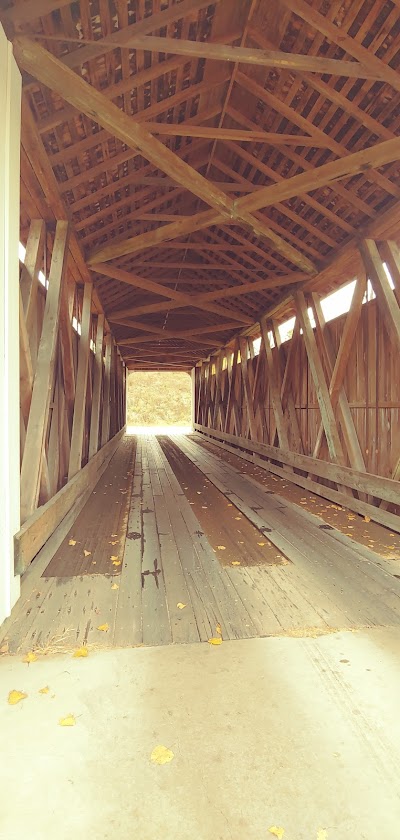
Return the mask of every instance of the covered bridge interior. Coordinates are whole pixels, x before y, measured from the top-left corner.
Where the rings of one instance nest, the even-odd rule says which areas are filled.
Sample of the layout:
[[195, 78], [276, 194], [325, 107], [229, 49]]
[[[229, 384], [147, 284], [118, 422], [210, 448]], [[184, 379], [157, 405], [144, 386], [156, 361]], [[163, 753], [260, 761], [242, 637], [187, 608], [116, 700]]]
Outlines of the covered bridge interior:
[[[0, 835], [9, 838], [120, 838], [203, 840], [332, 840], [397, 838], [399, 822], [400, 476], [400, 0], [0, 0], [0, 477], [0, 695], [4, 757]], [[129, 371], [185, 371], [192, 378], [192, 433], [127, 434], [126, 385]]]
[[[9, 491], [2, 510], [1, 637], [4, 650], [18, 653], [51, 647], [160, 645], [377, 627], [398, 626], [400, 614], [400, 308], [400, 164], [399, 101], [400, 3], [396, 0], [180, 0], [1, 0], [1, 163], [6, 186], [2, 196], [1, 235], [4, 242], [2, 336], [3, 465]], [[193, 435], [131, 437], [124, 433], [127, 370], [184, 370], [193, 378]], [[333, 293], [345, 287], [342, 309]]]

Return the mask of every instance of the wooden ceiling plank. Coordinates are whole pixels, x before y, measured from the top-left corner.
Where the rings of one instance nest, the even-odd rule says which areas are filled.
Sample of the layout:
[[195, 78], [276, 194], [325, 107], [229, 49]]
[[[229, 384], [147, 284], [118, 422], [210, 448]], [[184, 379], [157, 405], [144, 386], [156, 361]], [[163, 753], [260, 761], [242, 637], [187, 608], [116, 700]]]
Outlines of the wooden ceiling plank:
[[321, 14], [304, 0], [281, 0], [282, 3], [299, 17], [308, 23], [329, 40], [336, 44], [354, 58], [363, 64], [367, 62], [372, 69], [381, 74], [381, 80], [392, 86], [395, 90], [400, 91], [400, 77], [397, 71], [393, 69], [367, 49], [354, 38], [347, 34], [340, 28], [333, 23], [325, 16]]
[[[176, 21], [201, 10], [209, 5], [209, 0], [182, 0], [182, 2], [171, 5], [166, 9], [143, 19], [93, 44], [72, 52], [62, 60], [68, 68], [78, 67], [90, 60], [113, 50], [128, 42], [130, 38], [156, 31]], [[215, 4], [221, 0], [213, 0]], [[37, 0], [31, 0], [32, 4]]]

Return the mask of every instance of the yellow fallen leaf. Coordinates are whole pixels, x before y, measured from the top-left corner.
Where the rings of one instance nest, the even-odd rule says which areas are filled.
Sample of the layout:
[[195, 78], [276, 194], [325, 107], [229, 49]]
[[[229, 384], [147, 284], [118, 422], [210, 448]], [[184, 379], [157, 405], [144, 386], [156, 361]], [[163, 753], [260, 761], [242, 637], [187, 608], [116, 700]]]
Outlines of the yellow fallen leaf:
[[70, 539], [68, 544], [71, 546], [75, 546], [76, 544], [76, 540], [72, 539]]
[[178, 601], [177, 606], [180, 610], [184, 609], [187, 605], [181, 602], [179, 602]]
[[46, 686], [40, 689], [39, 689], [38, 693], [43, 694], [48, 694], [50, 690], [49, 687], [50, 686]]
[[242, 517], [241, 516], [237, 516], [236, 515], [235, 520], [241, 520]]
[[265, 546], [265, 542], [258, 542], [257, 544], [262, 547]]
[[10, 705], [14, 705], [18, 703], [27, 697], [27, 694], [23, 692], [16, 690], [11, 690], [9, 693], [8, 698], [8, 702]]
[[327, 831], [324, 829], [319, 829], [317, 833], [317, 837], [316, 840], [327, 840], [328, 836]]
[[174, 757], [174, 753], [169, 749], [162, 745], [159, 745], [153, 749], [150, 757], [152, 762], [159, 765], [163, 765], [170, 762]]
[[368, 516], [364, 516], [364, 521], [369, 522], [371, 521], [371, 518]]
[[37, 661], [37, 657], [35, 653], [33, 652], [28, 652], [22, 661], [29, 664], [33, 662]]
[[227, 506], [233, 506], [233, 504], [232, 503], [228, 503]]
[[91, 555], [92, 553], [92, 552], [85, 549], [84, 550], [84, 556], [87, 557]]
[[218, 545], [217, 548], [219, 550], [224, 550], [227, 548], [223, 545]]
[[213, 637], [208, 640], [209, 644], [214, 645], [221, 645], [222, 643], [222, 638], [220, 637]]
[[107, 623], [105, 623], [101, 625], [96, 628], [101, 631], [106, 632], [109, 630], [109, 624]]
[[112, 563], [114, 566], [118, 566], [122, 564], [122, 560], [118, 559], [119, 558], [114, 558], [113, 560], [112, 558]]
[[116, 534], [111, 534], [112, 539], [113, 538], [119, 536]]
[[114, 545], [118, 544], [119, 541], [117, 540], [112, 540], [108, 542], [110, 543], [108, 544]]
[[111, 590], [115, 590], [119, 589], [119, 585], [117, 583], [113, 583], [111, 587]]
[[222, 635], [222, 631], [221, 626], [219, 623], [216, 626], [216, 633], [220, 635]]
[[278, 839], [278, 840], [282, 840], [284, 836], [285, 830], [281, 827], [273, 826], [268, 829], [268, 830], [271, 834], [275, 835]]
[[65, 717], [66, 718], [61, 718], [59, 721], [59, 725], [65, 727], [73, 726], [76, 724], [76, 720], [74, 714], [70, 714]]
[[232, 561], [231, 564], [233, 566], [238, 566], [240, 565], [240, 561]]
[[84, 658], [88, 656], [88, 650], [86, 646], [82, 646], [76, 650], [73, 655], [73, 658]]

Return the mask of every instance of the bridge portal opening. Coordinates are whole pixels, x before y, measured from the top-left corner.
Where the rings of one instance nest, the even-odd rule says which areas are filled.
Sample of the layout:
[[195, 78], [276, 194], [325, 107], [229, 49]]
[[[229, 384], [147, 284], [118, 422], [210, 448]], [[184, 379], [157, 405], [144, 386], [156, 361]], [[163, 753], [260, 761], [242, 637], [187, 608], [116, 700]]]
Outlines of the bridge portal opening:
[[127, 378], [127, 433], [154, 432], [161, 432], [166, 429], [186, 432], [192, 429], [192, 383], [190, 374], [185, 371], [172, 372], [160, 371], [129, 371]]

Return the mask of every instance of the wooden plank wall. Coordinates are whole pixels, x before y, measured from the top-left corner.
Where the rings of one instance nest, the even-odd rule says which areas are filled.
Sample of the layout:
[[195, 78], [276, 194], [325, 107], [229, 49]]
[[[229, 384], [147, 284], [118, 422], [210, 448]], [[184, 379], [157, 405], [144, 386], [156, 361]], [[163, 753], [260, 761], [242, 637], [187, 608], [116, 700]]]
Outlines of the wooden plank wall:
[[[280, 345], [277, 325], [273, 321], [260, 323], [261, 344], [259, 354], [255, 356], [252, 339], [242, 338], [195, 368], [195, 422], [199, 426], [276, 447], [278, 460], [279, 451], [292, 451], [323, 460], [327, 463], [326, 478], [313, 478], [336, 488], [329, 465], [344, 465], [358, 471], [398, 480], [400, 475], [400, 386], [399, 363], [400, 338], [396, 331], [399, 321], [399, 259], [393, 243], [379, 243], [379, 254], [375, 243], [368, 241], [365, 246], [373, 256], [380, 255], [388, 263], [396, 288], [392, 291], [386, 277], [381, 275], [378, 264], [366, 263], [367, 273], [358, 278], [350, 311], [325, 324], [319, 299], [315, 294], [306, 299], [300, 291], [295, 295], [296, 319], [292, 339]], [[400, 507], [370, 496], [368, 502], [400, 514]], [[377, 298], [362, 304], [366, 288], [366, 275], [370, 278]], [[308, 305], [312, 308], [317, 327], [311, 329], [307, 313]], [[268, 339], [270, 330], [277, 344], [271, 349]], [[381, 288], [386, 296], [382, 305]]]
[[[77, 284], [71, 272], [68, 255], [69, 225], [63, 220], [47, 227], [42, 219], [35, 219], [31, 222], [24, 263], [21, 267], [20, 286], [20, 383], [21, 409], [20, 425], [21, 473], [21, 522], [26, 523], [39, 507], [47, 503], [90, 459], [125, 426], [125, 367], [113, 338], [104, 328], [104, 316], [92, 313], [92, 283]], [[48, 277], [48, 289], [44, 288], [38, 277], [40, 270]], [[105, 346], [109, 348], [111, 363], [105, 368]], [[76, 323], [80, 325], [78, 333]]]

